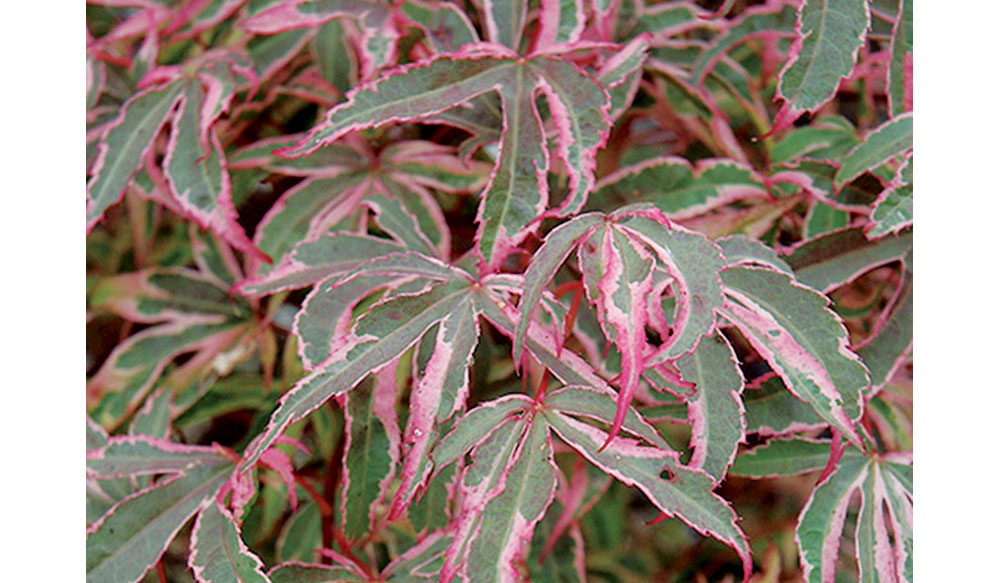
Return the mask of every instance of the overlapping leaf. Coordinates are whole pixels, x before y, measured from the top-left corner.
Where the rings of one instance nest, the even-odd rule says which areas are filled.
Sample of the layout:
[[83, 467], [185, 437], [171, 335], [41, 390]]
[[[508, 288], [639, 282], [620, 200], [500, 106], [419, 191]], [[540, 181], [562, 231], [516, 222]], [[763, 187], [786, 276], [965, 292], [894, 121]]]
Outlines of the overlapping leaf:
[[[836, 470], [816, 488], [799, 518], [796, 534], [805, 580], [811, 583], [833, 580], [845, 518], [852, 496], [860, 490], [862, 502], [855, 535], [855, 545], [860, 581], [901, 583], [913, 581], [912, 546], [912, 455], [896, 454], [867, 458], [847, 452]], [[890, 528], [893, 536], [889, 538]]]
[[727, 301], [720, 314], [739, 328], [754, 348], [764, 357], [794, 395], [810, 404], [819, 415], [853, 442], [861, 444], [855, 425], [861, 414], [863, 392], [869, 385], [868, 372], [858, 357], [847, 347], [847, 332], [839, 318], [826, 307], [827, 300], [815, 292], [792, 281], [788, 276], [765, 269], [748, 267], [735, 267], [722, 271], [722, 280], [726, 288]]
[[540, 54], [523, 60], [494, 47], [483, 47], [477, 52], [453, 53], [397, 70], [354, 92], [348, 102], [329, 111], [326, 122], [315, 128], [310, 136], [286, 152], [290, 156], [306, 154], [351, 132], [392, 122], [423, 119], [465, 103], [481, 95], [498, 90], [502, 102], [503, 130], [497, 162], [480, 207], [477, 239], [486, 271], [494, 271], [531, 229], [532, 221], [548, 207], [549, 194], [546, 176], [549, 166], [541, 115], [537, 108], [536, 97], [544, 94], [557, 132], [557, 152], [569, 175], [570, 192], [554, 213], [561, 216], [578, 211], [593, 185], [596, 149], [604, 142], [610, 123], [608, 116], [610, 101], [604, 88], [572, 63]]

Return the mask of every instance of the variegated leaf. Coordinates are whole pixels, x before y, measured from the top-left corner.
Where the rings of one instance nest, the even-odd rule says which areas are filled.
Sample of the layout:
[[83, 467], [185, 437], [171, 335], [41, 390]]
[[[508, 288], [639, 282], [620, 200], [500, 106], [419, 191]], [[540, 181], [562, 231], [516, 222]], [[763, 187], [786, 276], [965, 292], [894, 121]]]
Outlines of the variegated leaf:
[[[469, 387], [468, 369], [479, 335], [477, 315], [471, 302], [467, 302], [440, 323], [434, 337], [433, 351], [430, 355], [420, 377], [412, 391], [410, 399], [410, 411], [403, 441], [408, 448], [405, 461], [401, 470], [401, 482], [394, 501], [392, 515], [398, 514], [413, 499], [416, 488], [425, 486], [431, 470], [430, 447], [441, 425], [465, 405]], [[425, 342], [431, 338], [429, 333], [425, 338]]]
[[366, 235], [343, 232], [338, 232], [321, 237], [315, 240], [298, 244], [283, 258], [281, 262], [266, 274], [243, 281], [237, 288], [240, 292], [253, 297], [310, 286], [333, 276], [345, 274], [355, 268], [358, 264], [403, 250], [399, 244], [389, 240]]
[[899, 10], [892, 30], [891, 53], [891, 60], [887, 69], [887, 95], [889, 103], [889, 109], [892, 116], [898, 116], [913, 109], [913, 4], [912, 0], [899, 0]]
[[789, 265], [779, 257], [776, 251], [760, 242], [749, 238], [743, 235], [730, 235], [716, 240], [715, 242], [722, 250], [728, 266], [743, 265], [759, 265], [773, 269], [791, 276], [795, 275]]
[[625, 484], [639, 488], [665, 515], [678, 517], [701, 534], [710, 535], [736, 550], [743, 562], [745, 576], [749, 576], [752, 564], [746, 537], [736, 524], [736, 514], [723, 499], [712, 492], [714, 484], [710, 476], [698, 470], [693, 470], [679, 464], [677, 452], [656, 447], [646, 447], [631, 439], [612, 436], [610, 442], [606, 433], [592, 426], [554, 412], [546, 412], [545, 416], [552, 428], [562, 439], [590, 461]]
[[621, 354], [621, 367], [619, 403], [610, 434], [615, 435], [623, 424], [627, 408], [639, 384], [640, 376], [645, 368], [645, 356], [647, 344], [645, 328], [649, 319], [646, 302], [653, 289], [652, 269], [654, 262], [653, 257], [640, 242], [613, 227], [608, 226], [597, 230], [591, 238], [581, 246], [580, 263], [588, 295], [597, 308], [598, 318], [605, 334], [616, 346]]
[[577, 212], [586, 201], [586, 195], [593, 185], [596, 149], [604, 143], [610, 124], [608, 116], [609, 98], [603, 87], [571, 63], [542, 55], [525, 60], [516, 59], [492, 46], [491, 52], [445, 55], [426, 62], [403, 67], [354, 92], [349, 101], [329, 111], [325, 122], [313, 130], [309, 137], [284, 153], [291, 156], [304, 155], [351, 132], [395, 121], [420, 120], [458, 106], [488, 92], [499, 91], [502, 101], [504, 131], [496, 164], [477, 217], [480, 226], [477, 236], [486, 271], [494, 271], [533, 228], [534, 220], [548, 205], [548, 186], [545, 178], [549, 165], [541, 117], [536, 108], [536, 96], [545, 95], [557, 133], [557, 152], [569, 176], [569, 194], [552, 213], [560, 217]]
[[293, 562], [286, 562], [276, 566], [267, 573], [271, 583], [361, 583], [365, 580], [352, 571], [344, 567], [337, 565], [308, 564]]
[[455, 425], [453, 429], [439, 441], [432, 455], [436, 472], [462, 457], [473, 448], [478, 446], [498, 429], [512, 419], [525, 412], [531, 403], [529, 398], [519, 395], [510, 395], [483, 404], [466, 413]]
[[870, 239], [876, 239], [892, 233], [896, 233], [913, 224], [913, 186], [912, 182], [913, 166], [912, 156], [908, 155], [896, 172], [894, 177], [873, 204], [870, 216], [871, 223], [865, 228], [865, 235]]
[[913, 286], [911, 261], [906, 261], [907, 268], [899, 290], [893, 299], [894, 303], [885, 315], [880, 327], [868, 338], [857, 347], [857, 352], [870, 370], [873, 390], [877, 391], [892, 379], [894, 373], [910, 355], [913, 345]]
[[198, 583], [272, 583], [263, 570], [264, 564], [244, 543], [240, 528], [232, 514], [211, 498], [203, 502], [203, 507], [195, 522], [191, 537], [188, 565]]
[[887, 121], [870, 132], [861, 143], [854, 147], [847, 155], [840, 170], [836, 174], [834, 184], [838, 189], [867, 171], [872, 170], [898, 155], [903, 154], [913, 148], [913, 113], [909, 112]]
[[535, 253], [524, 277], [524, 283], [520, 303], [521, 316], [517, 323], [513, 349], [515, 365], [520, 366], [521, 356], [529, 323], [541, 299], [545, 288], [573, 250], [596, 226], [602, 222], [603, 217], [596, 213], [588, 213], [579, 216], [558, 226], [549, 233], [543, 244]]
[[397, 297], [382, 303], [359, 320], [354, 328], [350, 339], [318, 367], [316, 371], [300, 380], [292, 389], [283, 396], [267, 427], [244, 455], [240, 471], [244, 471], [255, 463], [263, 451], [272, 444], [289, 424], [304, 417], [324, 403], [329, 398], [350, 390], [368, 374], [383, 367], [415, 343], [432, 326], [470, 300], [468, 282], [438, 286], [421, 295]]
[[803, 0], [798, 10], [794, 41], [789, 51], [789, 58], [779, 74], [779, 81], [776, 97], [785, 101], [776, 117], [774, 131], [788, 126], [803, 112], [815, 112], [833, 98], [842, 79], [848, 77], [854, 68], [857, 55], [865, 40], [870, 23], [868, 4], [866, 0]]
[[862, 495], [855, 533], [855, 554], [857, 558], [859, 581], [886, 583], [908, 583], [913, 580], [912, 553], [912, 454], [894, 453], [868, 458], [848, 452], [841, 460], [836, 470], [817, 486], [799, 517], [796, 535], [804, 577], [808, 583], [825, 583], [834, 581], [841, 537], [850, 502], [857, 491]]
[[[482, 515], [484, 509], [490, 501], [503, 492], [511, 465], [518, 461], [517, 453], [523, 444], [526, 434], [531, 432], [531, 426], [524, 417], [515, 421], [505, 423], [492, 432], [472, 453], [472, 464], [467, 466], [459, 486], [461, 504], [459, 514], [455, 520], [455, 535], [445, 555], [445, 562], [440, 574], [441, 581], [450, 581], [460, 572], [464, 571], [471, 543], [483, 528]], [[475, 573], [466, 573], [469, 577]], [[497, 574], [494, 570], [494, 580]]]
[[519, 580], [518, 564], [525, 556], [535, 528], [553, 499], [556, 485], [556, 470], [548, 427], [542, 416], [535, 416], [513, 456], [513, 461], [504, 471], [502, 491], [487, 502], [476, 518], [481, 524], [470, 538], [461, 572], [464, 581], [509, 583]]
[[860, 416], [864, 391], [869, 385], [868, 372], [856, 354], [847, 347], [847, 332], [839, 318], [827, 306], [827, 299], [810, 289], [795, 283], [786, 275], [760, 268], [736, 267], [722, 271], [722, 280], [726, 288], [727, 301], [720, 314], [735, 325], [781, 378], [796, 397], [809, 403], [819, 415], [854, 443], [860, 445], [860, 436], [854, 426]]
[[677, 366], [683, 378], [695, 384], [696, 392], [694, 397], [688, 399], [688, 415], [692, 429], [691, 445], [693, 453], [689, 466], [702, 469], [718, 482], [722, 480], [735, 457], [738, 444], [744, 441], [746, 425], [745, 413], [741, 395], [743, 391], [743, 379], [733, 350], [721, 334], [717, 333], [699, 343], [695, 351], [678, 359]]
[[814, 119], [809, 126], [795, 129], [790, 131], [771, 148], [770, 157], [772, 164], [781, 164], [803, 158], [840, 163], [847, 151], [858, 143], [855, 126], [839, 115]]
[[[236, 248], [263, 261], [271, 261], [247, 237], [237, 220], [237, 214], [231, 198], [231, 184], [222, 147], [214, 130], [202, 129], [203, 110], [207, 103], [199, 83], [189, 83], [181, 96], [180, 104], [172, 120], [173, 127], [164, 162], [167, 180], [173, 196], [185, 213], [202, 226], [213, 230]], [[204, 138], [207, 133], [207, 144]]]
[[793, 35], [796, 19], [795, 3], [788, 0], [770, 0], [762, 4], [747, 9], [726, 28], [726, 32], [715, 40], [698, 58], [693, 66], [692, 77], [698, 84], [702, 83], [715, 64], [721, 59], [734, 47], [754, 38], [781, 36], [789, 37]]
[[400, 7], [400, 12], [411, 22], [421, 29], [427, 42], [435, 53], [440, 54], [457, 51], [464, 45], [479, 42], [479, 37], [466, 12], [451, 2], [446, 1], [442, 2], [432, 3], [421, 0], [406, 0]]
[[821, 470], [826, 466], [831, 456], [831, 443], [827, 441], [800, 438], [796, 439], [774, 439], [761, 446], [740, 453], [729, 471], [729, 475], [748, 477], [756, 479], [795, 475]]
[[756, 433], [761, 436], [774, 436], [816, 429], [827, 425], [809, 404], [800, 400], [787, 390], [777, 375], [771, 373], [763, 380], [758, 379], [753, 384], [758, 386], [752, 388], [748, 386], [744, 392], [743, 399], [746, 410], [747, 433]]
[[718, 276], [726, 264], [720, 249], [704, 236], [671, 223], [657, 210], [642, 206], [620, 209], [614, 216], [619, 217], [618, 224], [640, 238], [652, 248], [661, 263], [674, 280], [672, 286], [676, 303], [671, 337], [663, 339], [663, 343], [649, 358], [647, 362], [655, 364], [676, 358], [693, 351], [702, 337], [710, 334], [715, 322], [715, 312], [723, 303], [722, 286]]
[[861, 228], [850, 228], [825, 234], [796, 245], [787, 257], [788, 262], [794, 270], [798, 281], [824, 293], [850, 282], [871, 269], [893, 262], [902, 260], [912, 248], [912, 231], [907, 231], [893, 237], [886, 237], [876, 241], [870, 241], [865, 237]]
[[400, 434], [395, 408], [396, 400], [396, 365], [390, 364], [374, 375], [372, 380], [362, 383], [347, 395], [347, 404], [345, 409], [346, 439], [341, 494], [341, 517], [343, 533], [350, 540], [358, 540], [370, 531], [377, 518], [376, 507], [381, 502], [389, 482], [393, 478], [399, 458]]
[[98, 223], [107, 209], [119, 202], [128, 183], [139, 168], [142, 157], [150, 147], [153, 139], [165, 123], [183, 93], [185, 87], [183, 82], [175, 82], [165, 87], [153, 88], [137, 93], [124, 104], [118, 117], [104, 130], [87, 187], [87, 228], [88, 232]]
[[132, 583], [140, 580], [166, 550], [167, 546], [184, 524], [208, 501], [212, 500], [233, 469], [233, 463], [216, 463], [199, 466], [181, 475], [162, 481], [121, 501], [87, 531], [87, 583], [102, 583], [109, 581]]
[[87, 452], [87, 475], [99, 478], [115, 478], [159, 474], [178, 474], [197, 466], [224, 463], [230, 460], [218, 449], [213, 447], [182, 445], [162, 439], [139, 435], [113, 437], [102, 447]]
[[738, 200], [764, 199], [769, 196], [761, 177], [749, 166], [732, 160], [722, 159], [699, 160], [694, 166], [684, 158], [667, 157], [652, 159], [620, 170], [602, 179], [596, 186], [592, 198], [603, 205], [648, 201], [656, 205], [670, 219], [682, 219], [700, 215], [710, 210]]

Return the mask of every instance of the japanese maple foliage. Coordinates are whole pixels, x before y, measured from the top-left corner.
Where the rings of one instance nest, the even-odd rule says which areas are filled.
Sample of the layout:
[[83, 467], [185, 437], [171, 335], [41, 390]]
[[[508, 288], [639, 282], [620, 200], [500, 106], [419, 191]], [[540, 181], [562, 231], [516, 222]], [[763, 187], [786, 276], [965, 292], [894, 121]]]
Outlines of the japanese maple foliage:
[[87, 404], [87, 582], [513, 581], [695, 580], [912, 582], [912, 319], [913, 125], [911, 0], [769, 0], [757, 3], [632, 0], [88, 0], [87, 101], [88, 360]]

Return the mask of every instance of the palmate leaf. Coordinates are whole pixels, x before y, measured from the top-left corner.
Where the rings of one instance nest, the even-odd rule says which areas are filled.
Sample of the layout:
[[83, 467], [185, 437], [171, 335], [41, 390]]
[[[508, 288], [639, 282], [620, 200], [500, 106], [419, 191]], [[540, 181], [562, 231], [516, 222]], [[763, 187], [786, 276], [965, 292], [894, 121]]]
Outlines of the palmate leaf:
[[353, 92], [348, 102], [330, 110], [324, 123], [314, 129], [309, 137], [284, 153], [290, 156], [304, 155], [350, 132], [393, 122], [424, 119], [463, 104], [483, 94], [499, 91], [502, 104], [503, 126], [499, 156], [479, 210], [477, 239], [486, 271], [494, 271], [527, 234], [534, 219], [548, 206], [547, 174], [549, 166], [542, 122], [534, 97], [544, 94], [557, 131], [557, 151], [569, 175], [569, 194], [553, 213], [561, 217], [579, 211], [593, 185], [596, 149], [604, 142], [610, 125], [608, 114], [610, 103], [606, 89], [573, 64], [540, 54], [521, 60], [495, 46], [482, 45], [474, 50], [446, 55], [389, 72], [380, 79]]
[[98, 371], [88, 382], [88, 393], [95, 407], [91, 413], [97, 421], [109, 426], [116, 426], [140, 404], [146, 392], [160, 376], [168, 364], [179, 355], [194, 352], [195, 356], [184, 365], [187, 371], [196, 371], [212, 367], [221, 354], [237, 345], [246, 345], [253, 323], [253, 313], [245, 302], [230, 298], [228, 290], [215, 278], [195, 270], [183, 268], [163, 268], [142, 271], [104, 279], [95, 288], [91, 300], [91, 309], [106, 310], [133, 322], [156, 325], [141, 331], [118, 344]]
[[774, 131], [788, 126], [803, 112], [813, 113], [833, 98], [842, 79], [848, 77], [853, 69], [857, 55], [864, 42], [871, 21], [867, 0], [803, 0], [798, 9], [794, 40], [789, 51], [789, 58], [779, 74], [779, 81], [776, 97], [785, 101], [776, 117]]
[[[635, 205], [620, 209], [602, 220], [599, 214], [584, 214], [554, 230], [540, 249], [525, 275], [524, 291], [520, 305], [524, 307], [514, 340], [515, 359], [519, 359], [520, 350], [542, 291], [574, 247], [579, 246], [578, 257], [588, 297], [598, 308], [598, 316], [605, 333], [622, 354], [619, 406], [609, 435], [614, 435], [620, 428], [627, 408], [638, 385], [639, 375], [651, 365], [675, 359], [694, 350], [702, 337], [710, 333], [715, 322], [715, 311], [723, 302], [719, 271], [726, 266], [720, 249], [705, 237], [672, 224], [658, 209], [649, 205]], [[671, 326], [654, 322], [646, 306], [652, 287], [651, 268], [654, 262], [673, 278], [672, 289], [677, 300]], [[662, 330], [671, 329], [671, 335], [655, 350], [648, 346], [645, 335], [647, 323]]]
[[[860, 490], [862, 501], [855, 534], [855, 553], [858, 561], [859, 581], [900, 583], [913, 581], [912, 550], [912, 454], [894, 453], [866, 458], [849, 449], [833, 473], [817, 486], [799, 517], [796, 533], [805, 580], [810, 583], [822, 583], [833, 581], [844, 520], [852, 497]], [[890, 527], [894, 536], [889, 538]]]
[[[471, 300], [470, 278], [466, 273], [439, 264], [446, 277], [454, 278], [447, 283], [433, 286], [422, 294], [391, 297], [372, 307], [351, 329], [350, 333], [329, 357], [317, 365], [313, 373], [303, 378], [283, 396], [266, 429], [245, 452], [240, 471], [244, 471], [255, 463], [263, 451], [272, 444], [289, 424], [304, 417], [324, 403], [329, 398], [352, 389], [370, 373], [378, 370], [389, 363], [418, 341], [426, 331]], [[362, 267], [371, 275], [386, 275], [408, 278], [420, 275], [421, 271], [411, 269], [406, 265], [396, 268], [391, 265], [394, 261], [390, 255], [389, 264], [380, 271], [377, 261]], [[336, 285], [341, 286], [353, 281], [350, 276]], [[425, 264], [436, 265], [434, 260], [426, 258]], [[442, 277], [439, 273], [431, 272], [430, 277]], [[364, 271], [354, 274], [359, 277], [364, 275]]]
[[[380, 228], [405, 247], [419, 252], [444, 258], [450, 253], [450, 233], [440, 208], [434, 199], [430, 189], [455, 194], [474, 191], [485, 184], [489, 168], [484, 162], [460, 160], [451, 148], [420, 140], [397, 142], [375, 154], [362, 144], [331, 144], [306, 157], [289, 160], [273, 157], [271, 151], [295, 142], [296, 137], [264, 140], [243, 149], [234, 158], [234, 164], [242, 168], [263, 167], [275, 173], [308, 178], [286, 192], [268, 212], [257, 229], [255, 243], [275, 258], [284, 257], [297, 242], [310, 242], [334, 229], [357, 230], [366, 210], [371, 210]], [[260, 264], [255, 271], [258, 279], [279, 268]]]
[[810, 404], [819, 415], [860, 447], [861, 439], [854, 425], [861, 415], [863, 392], [869, 385], [868, 372], [856, 354], [847, 348], [847, 332], [839, 318], [827, 307], [828, 299], [806, 287], [795, 283], [786, 275], [760, 268], [734, 266], [721, 273], [728, 301], [720, 314], [739, 329], [754, 348], [770, 365], [796, 397]]
[[102, 583], [106, 581], [136, 582], [155, 564], [173, 538], [185, 523], [202, 508], [206, 501], [212, 501], [216, 493], [232, 472], [234, 464], [228, 461], [220, 463], [209, 463], [197, 466], [180, 475], [158, 482], [154, 485], [121, 501], [87, 531], [87, 583]]

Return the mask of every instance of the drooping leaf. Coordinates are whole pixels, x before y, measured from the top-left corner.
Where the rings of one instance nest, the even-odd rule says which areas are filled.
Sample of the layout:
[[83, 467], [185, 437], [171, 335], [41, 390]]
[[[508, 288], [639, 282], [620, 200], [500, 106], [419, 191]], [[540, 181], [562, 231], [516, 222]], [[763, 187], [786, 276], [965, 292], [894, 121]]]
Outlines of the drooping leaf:
[[776, 128], [787, 127], [802, 112], [814, 112], [833, 98], [842, 79], [849, 76], [854, 67], [857, 55], [864, 42], [870, 23], [868, 4], [865, 0], [803, 0], [798, 10], [794, 41], [789, 51], [789, 58], [779, 74], [779, 81], [776, 96], [785, 100], [775, 122]]
[[912, 149], [913, 129], [913, 113], [906, 113], [884, 123], [870, 132], [863, 141], [849, 152], [835, 178], [834, 184], [838, 188], [856, 178], [866, 171], [870, 171], [894, 157]]
[[735, 267], [722, 272], [722, 280], [726, 288], [727, 302], [720, 314], [738, 327], [757, 352], [761, 354], [795, 396], [813, 406], [816, 412], [853, 442], [860, 444], [860, 438], [854, 424], [860, 416], [863, 391], [869, 384], [868, 372], [856, 354], [848, 350], [846, 330], [838, 317], [826, 307], [827, 299], [810, 289], [795, 283], [786, 275], [759, 268]]
[[546, 287], [555, 275], [559, 268], [582, 239], [603, 220], [597, 213], [587, 213], [564, 223], [551, 231], [540, 248], [536, 251], [524, 277], [523, 291], [521, 297], [521, 317], [518, 321], [514, 339], [514, 364], [519, 365], [529, 323]]
[[[615, 435], [624, 422], [627, 408], [639, 384], [640, 376], [645, 368], [645, 355], [647, 343], [645, 327], [649, 319], [646, 302], [653, 289], [652, 269], [654, 262], [652, 254], [639, 242], [614, 228], [603, 227], [597, 230], [581, 249], [580, 260], [585, 286], [592, 302], [596, 304], [598, 317], [605, 334], [622, 353], [619, 403], [610, 434]], [[595, 272], [604, 272], [596, 282], [590, 276]], [[600, 268], [587, 268], [595, 262]], [[592, 247], [597, 252], [587, 253]]]
[[[231, 184], [222, 147], [215, 132], [206, 129], [208, 144], [204, 140], [201, 128], [204, 120], [203, 111], [207, 103], [199, 83], [189, 83], [181, 96], [180, 104], [172, 120], [173, 127], [164, 162], [167, 180], [173, 197], [187, 214], [204, 228], [209, 228], [224, 238], [236, 248], [264, 261], [270, 261], [247, 237], [237, 220], [237, 214], [231, 198]], [[207, 152], [203, 146], [208, 146]]]
[[403, 440], [408, 449], [400, 475], [402, 480], [393, 503], [393, 514], [397, 513], [412, 500], [416, 488], [424, 486], [431, 471], [430, 447], [442, 424], [464, 406], [469, 388], [469, 378], [468, 369], [479, 334], [477, 315], [470, 301], [440, 322], [434, 338], [434, 347], [421, 376], [412, 390], [410, 401], [410, 411]]
[[673, 288], [676, 301], [676, 310], [673, 320], [673, 335], [662, 344], [648, 361], [655, 364], [692, 352], [702, 337], [710, 333], [715, 321], [715, 310], [723, 304], [722, 288], [719, 278], [720, 271], [726, 266], [720, 249], [704, 236], [672, 224], [656, 212], [651, 213], [643, 207], [635, 210], [620, 210], [621, 225], [642, 238], [652, 249], [674, 280]]
[[204, 504], [197, 518], [192, 532], [188, 565], [199, 583], [272, 583], [263, 570], [264, 564], [246, 545], [243, 541], [240, 529], [230, 512], [209, 498]]
[[692, 427], [691, 445], [694, 453], [688, 465], [702, 469], [718, 482], [722, 480], [735, 457], [738, 444], [743, 441], [746, 424], [744, 408], [740, 396], [743, 390], [743, 379], [732, 349], [721, 334], [717, 334], [700, 342], [694, 353], [681, 357], [676, 363], [684, 379], [696, 383], [695, 397], [688, 399], [689, 417]]

